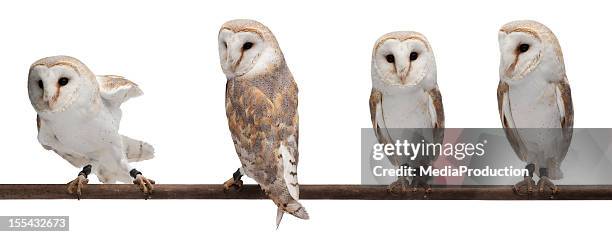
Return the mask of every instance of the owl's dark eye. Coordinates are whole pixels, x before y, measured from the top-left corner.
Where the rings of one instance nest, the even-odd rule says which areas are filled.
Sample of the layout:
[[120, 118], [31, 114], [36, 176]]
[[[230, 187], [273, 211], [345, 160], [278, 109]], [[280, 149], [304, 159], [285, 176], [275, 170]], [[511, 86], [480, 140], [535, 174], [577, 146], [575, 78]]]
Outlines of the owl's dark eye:
[[530, 47], [530, 45], [528, 44], [522, 44], [520, 45], [519, 45], [518, 49], [520, 53], [524, 53], [528, 51]]
[[44, 85], [42, 81], [43, 80], [39, 80], [38, 82], [38, 86], [40, 89], [44, 89]]
[[390, 63], [394, 63], [395, 61], [394, 56], [391, 54], [385, 56], [387, 62]]
[[247, 42], [245, 43], [244, 43], [242, 48], [244, 49], [242, 50], [248, 50], [252, 48], [253, 47], [253, 43], [251, 42]]
[[69, 79], [65, 77], [63, 77], [59, 79], [58, 82], [59, 86], [61, 87], [65, 86], [69, 83]]
[[410, 55], [410, 61], [413, 61], [417, 59], [419, 55], [419, 54], [415, 52], [411, 52]]
[[227, 42], [223, 42], [224, 47], [227, 48]]

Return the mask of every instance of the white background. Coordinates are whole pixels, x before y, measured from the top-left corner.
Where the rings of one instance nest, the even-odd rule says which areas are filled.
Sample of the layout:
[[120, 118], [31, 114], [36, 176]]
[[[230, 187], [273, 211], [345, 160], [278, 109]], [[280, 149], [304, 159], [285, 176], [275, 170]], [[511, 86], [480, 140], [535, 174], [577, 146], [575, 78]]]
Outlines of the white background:
[[[227, 127], [224, 104], [225, 78], [219, 66], [217, 47], [217, 31], [225, 21], [237, 18], [251, 18], [263, 22], [275, 33], [300, 89], [300, 183], [305, 184], [357, 184], [360, 180], [360, 128], [371, 126], [367, 101], [371, 87], [370, 64], [372, 46], [378, 37], [390, 31], [413, 30], [426, 34], [435, 52], [438, 69], [438, 82], [443, 96], [447, 127], [499, 127], [496, 97], [499, 58], [497, 36], [499, 27], [510, 20], [533, 19], [545, 23], [556, 33], [562, 46], [574, 102], [576, 127], [611, 127], [609, 103], [612, 98], [609, 58], [612, 42], [610, 6], [604, 1], [576, 1], [572, 3], [523, 1], [373, 1], [369, 4], [348, 2], [282, 1], [230, 1], [142, 1], [18, 1], [0, 3], [0, 73], [2, 77], [0, 135], [0, 183], [66, 183], [80, 171], [51, 152], [45, 151], [36, 140], [35, 113], [28, 100], [26, 84], [29, 64], [42, 57], [63, 54], [79, 58], [97, 74], [119, 74], [138, 83], [146, 94], [125, 104], [121, 132], [154, 144], [158, 158], [134, 165], [159, 183], [223, 183], [239, 165]], [[202, 236], [269, 234], [280, 236], [308, 236], [312, 234], [343, 235], [347, 233], [412, 236], [425, 235], [547, 235], [558, 233], [582, 235], [601, 234], [607, 227], [612, 202], [376, 201], [302, 201], [312, 216], [307, 222], [287, 215], [277, 232], [274, 225], [276, 206], [269, 200], [247, 201], [242, 200], [137, 201], [63, 200], [59, 201], [0, 201], [0, 215], [71, 215], [71, 230], [67, 236], [98, 236], [113, 234], [124, 236], [194, 234]], [[1, 233], [5, 236], [43, 235], [39, 233]], [[47, 236], [66, 236], [61, 232]]]

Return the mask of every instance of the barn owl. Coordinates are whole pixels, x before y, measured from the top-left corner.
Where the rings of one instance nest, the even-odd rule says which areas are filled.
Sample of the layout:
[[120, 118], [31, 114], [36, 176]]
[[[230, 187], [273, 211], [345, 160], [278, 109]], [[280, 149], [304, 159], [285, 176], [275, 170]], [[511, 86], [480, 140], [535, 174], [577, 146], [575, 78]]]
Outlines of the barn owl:
[[556, 193], [559, 189], [550, 181], [562, 178], [561, 164], [568, 150], [572, 138], [573, 126], [573, 108], [570, 87], [566, 75], [562, 51], [554, 33], [542, 24], [534, 21], [515, 21], [504, 25], [499, 32], [499, 40], [501, 55], [500, 72], [500, 80], [497, 92], [500, 118], [507, 137], [518, 158], [527, 163], [528, 176], [514, 186], [515, 192], [522, 193], [521, 188], [527, 193], [531, 193], [535, 185], [532, 174], [537, 173], [540, 178], [537, 184], [538, 191], [542, 193], [549, 192]]
[[80, 61], [74, 58], [66, 56], [55, 56], [41, 59], [32, 64], [29, 71], [28, 84], [29, 98], [37, 114], [38, 140], [45, 149], [53, 151], [74, 166], [83, 169], [76, 178], [68, 184], [68, 192], [80, 199], [83, 187], [88, 183], [88, 176], [92, 171], [102, 183], [128, 182], [133, 181], [145, 194], [145, 198], [150, 196], [153, 190], [154, 181], [146, 178], [138, 170], [131, 168], [129, 163], [153, 158], [154, 150], [152, 146], [144, 142], [120, 135], [118, 131], [122, 112], [120, 108], [121, 104], [133, 97], [140, 96], [142, 92], [137, 85], [119, 76], [96, 76]]
[[280, 48], [272, 32], [261, 23], [251, 20], [233, 20], [223, 24], [219, 32], [218, 43], [221, 67], [227, 79], [226, 88], [226, 113], [235, 148], [242, 165], [224, 185], [225, 189], [242, 186], [241, 177], [245, 174], [255, 180], [278, 207], [276, 222], [278, 226], [285, 212], [302, 219], [309, 219], [307, 211], [299, 202], [299, 188], [297, 172], [298, 158], [298, 89]]
[[[415, 32], [393, 32], [382, 36], [375, 44], [373, 51], [371, 71], [372, 79], [372, 89], [369, 102], [372, 123], [377, 140], [383, 144], [394, 144], [397, 140], [418, 143], [425, 141], [429, 143], [442, 143], [444, 135], [444, 116], [442, 98], [437, 83], [435, 58], [431, 47], [427, 40], [422, 34]], [[428, 193], [432, 191], [427, 176], [417, 171], [412, 178], [411, 185], [405, 176], [401, 176], [388, 187], [392, 193], [404, 193], [410, 188], [416, 192], [420, 186]], [[436, 159], [436, 155], [431, 154], [427, 156], [421, 156], [411, 160], [404, 156], [389, 156], [391, 163], [397, 167], [411, 167], [418, 170], [422, 167], [427, 167]]]

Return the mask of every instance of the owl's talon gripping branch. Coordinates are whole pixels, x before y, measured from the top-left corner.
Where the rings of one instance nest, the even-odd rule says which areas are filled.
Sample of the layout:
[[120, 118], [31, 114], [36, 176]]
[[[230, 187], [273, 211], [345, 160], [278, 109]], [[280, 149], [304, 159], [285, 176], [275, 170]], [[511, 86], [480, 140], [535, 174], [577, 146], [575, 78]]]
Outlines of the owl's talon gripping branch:
[[69, 194], [74, 194], [79, 201], [82, 194], [82, 189], [89, 181], [87, 178], [91, 171], [92, 166], [90, 165], [86, 165], [79, 173], [76, 179], [73, 180], [66, 185], [68, 185], [67, 190]]
[[[523, 181], [521, 181], [514, 185], [513, 188], [514, 192], [519, 195], [530, 195], [533, 191], [535, 185], [536, 185], [534, 180], [533, 179], [533, 174], [535, 170], [535, 165], [533, 164], [528, 164], [525, 168], [529, 171], [528, 176], [525, 176]], [[526, 191], [525, 192], [521, 192], [521, 188], [522, 188]]]
[[556, 194], [559, 192], [559, 188], [548, 178], [548, 173], [546, 168], [540, 168], [539, 173], [540, 178], [537, 184], [537, 187], [540, 194], [546, 194], [547, 191], [550, 191], [551, 198]]
[[403, 176], [399, 176], [397, 180], [390, 184], [387, 189], [388, 192], [394, 194], [403, 194], [407, 193], [410, 187], [409, 181]]
[[241, 179], [241, 178], [243, 175], [240, 169], [237, 170], [237, 171], [233, 173], [233, 177], [224, 182], [223, 187], [224, 185], [224, 191], [228, 191], [229, 190], [233, 187], [237, 190], [241, 190], [243, 187], [243, 182]]
[[431, 187], [427, 182], [427, 177], [425, 176], [415, 176], [413, 179], [411, 186], [412, 188], [412, 192], [416, 192], [422, 187], [425, 192], [425, 196], [426, 196], [432, 192], [432, 188]]
[[146, 199], [150, 198], [152, 194], [154, 189], [153, 185], [155, 184], [155, 181], [147, 178], [142, 175], [142, 173], [135, 169], [130, 170], [130, 176], [134, 178], [134, 179], [133, 183], [139, 186], [140, 190], [144, 193]]

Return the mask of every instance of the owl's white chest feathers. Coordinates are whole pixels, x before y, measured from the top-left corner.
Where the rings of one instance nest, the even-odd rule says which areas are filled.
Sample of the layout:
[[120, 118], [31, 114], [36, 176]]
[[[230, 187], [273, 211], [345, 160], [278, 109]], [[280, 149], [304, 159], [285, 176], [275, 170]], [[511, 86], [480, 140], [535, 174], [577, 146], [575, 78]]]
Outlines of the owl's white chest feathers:
[[[423, 141], [431, 142], [433, 138], [433, 134], [431, 129], [426, 129], [432, 127], [432, 119], [429, 110], [429, 96], [422, 88], [414, 88], [404, 89], [394, 88], [389, 91], [383, 91], [382, 102], [382, 116], [384, 121], [378, 122], [386, 128], [384, 133], [393, 144], [397, 141], [407, 141], [413, 143], [419, 143]], [[394, 165], [408, 164], [412, 166], [417, 165], [414, 161], [402, 156], [389, 156], [389, 158]], [[418, 161], [424, 161], [422, 158]]]
[[42, 121], [41, 131], [39, 133], [39, 141], [44, 145], [52, 147], [55, 150], [62, 152], [74, 153], [85, 156], [89, 153], [98, 152], [111, 146], [121, 146], [120, 136], [118, 133], [119, 123], [113, 117], [106, 107], [100, 104], [95, 104], [87, 108], [72, 108], [62, 112], [50, 114], [39, 114]]
[[382, 111], [385, 122], [386, 128], [430, 128], [432, 125], [432, 119], [429, 112], [428, 102], [429, 100], [427, 93], [420, 89], [415, 89], [413, 90], [406, 90], [399, 93], [396, 92], [392, 93], [387, 93], [383, 92], [382, 107]]
[[561, 116], [557, 102], [555, 85], [542, 78], [528, 77], [523, 79], [524, 81], [513, 85], [509, 85], [509, 96], [512, 115], [518, 133], [528, 153], [528, 162], [534, 162], [542, 164], [552, 157], [558, 157], [559, 146], [563, 137], [562, 130], [553, 128], [561, 128]]
[[516, 127], [521, 128], [561, 128], [560, 118], [561, 116], [557, 103], [556, 92], [556, 88], [554, 84], [550, 83], [542, 78], [534, 78], [536, 75], [522, 79], [526, 81], [514, 84], [509, 84], [509, 89], [508, 93], [512, 115]]

